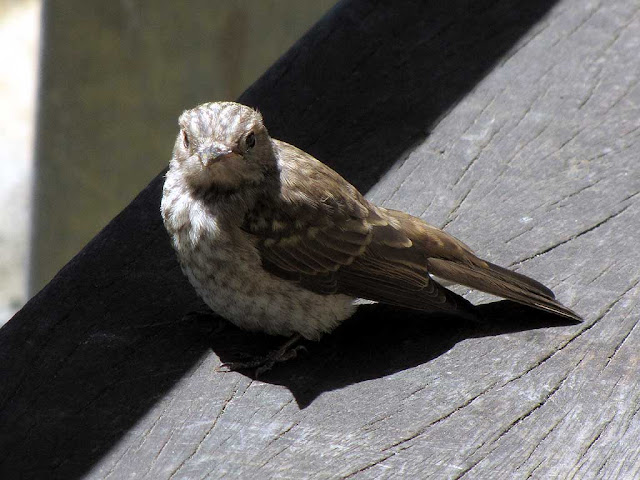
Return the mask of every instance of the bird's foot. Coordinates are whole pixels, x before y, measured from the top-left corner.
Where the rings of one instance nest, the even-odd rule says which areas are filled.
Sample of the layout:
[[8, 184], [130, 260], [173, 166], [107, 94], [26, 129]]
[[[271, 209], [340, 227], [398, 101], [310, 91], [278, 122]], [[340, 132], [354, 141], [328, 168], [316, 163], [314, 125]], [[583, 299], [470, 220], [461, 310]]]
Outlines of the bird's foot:
[[296, 357], [299, 351], [307, 350], [303, 345], [294, 345], [301, 340], [301, 336], [296, 334], [290, 338], [279, 348], [270, 352], [266, 356], [253, 357], [246, 361], [230, 362], [226, 362], [220, 365], [216, 370], [226, 372], [255, 368], [255, 377], [257, 378], [262, 374], [272, 369], [275, 364], [287, 361]]

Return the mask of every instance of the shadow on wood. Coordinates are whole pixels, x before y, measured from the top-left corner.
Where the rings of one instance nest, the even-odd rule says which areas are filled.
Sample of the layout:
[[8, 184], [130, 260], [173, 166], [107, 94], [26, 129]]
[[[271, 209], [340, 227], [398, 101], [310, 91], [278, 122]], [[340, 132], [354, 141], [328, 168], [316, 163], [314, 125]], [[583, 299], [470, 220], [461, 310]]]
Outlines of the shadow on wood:
[[[482, 320], [476, 322], [441, 313], [422, 312], [379, 304], [363, 305], [355, 315], [318, 343], [304, 342], [305, 350], [292, 360], [277, 366], [257, 378], [254, 371], [248, 370], [241, 373], [252, 379], [283, 386], [292, 392], [300, 408], [306, 408], [320, 394], [356, 383], [382, 377], [426, 363], [444, 353], [463, 339], [497, 335], [541, 328], [568, 326], [578, 323], [505, 301], [500, 301], [476, 307]], [[217, 322], [212, 322], [214, 315], [201, 317], [203, 328], [215, 331], [208, 337], [212, 350], [224, 362], [240, 361], [244, 355], [259, 356], [282, 344], [282, 338], [246, 333], [225, 322], [219, 331]], [[475, 359], [469, 358], [469, 369]]]
[[[200, 305], [197, 297], [180, 272], [158, 215], [162, 178], [157, 178], [0, 331], [0, 472], [4, 478], [29, 477], [81, 478], [133, 430], [148, 410], [192, 373], [211, 346], [226, 358], [226, 336], [209, 338], [199, 322], [180, 322], [184, 314]], [[425, 137], [438, 119], [472, 88], [556, 2], [549, 0], [530, 2], [488, 0], [478, 1], [382, 3], [358, 0], [341, 2], [239, 99], [260, 109], [273, 136], [292, 143], [320, 157], [365, 192], [416, 142]], [[288, 386], [302, 405], [307, 405], [320, 393], [427, 362], [467, 336], [482, 335], [485, 330], [442, 317], [424, 322], [417, 314], [381, 307], [366, 307], [357, 317], [292, 363], [264, 377], [267, 381]], [[502, 320], [497, 333], [515, 328], [537, 328], [550, 324], [537, 312], [510, 326], [511, 307], [482, 307]], [[269, 342], [242, 333], [242, 348], [255, 341], [258, 348]]]
[[286, 141], [310, 153], [336, 170], [365, 194], [391, 166], [402, 158], [409, 149], [427, 136], [441, 118], [497, 63], [511, 50], [525, 32], [545, 15], [557, 0], [537, 0], [524, 3], [512, 0], [402, 2], [386, 5], [357, 0], [341, 2], [253, 85], [240, 97], [239, 102], [259, 108], [272, 137]]

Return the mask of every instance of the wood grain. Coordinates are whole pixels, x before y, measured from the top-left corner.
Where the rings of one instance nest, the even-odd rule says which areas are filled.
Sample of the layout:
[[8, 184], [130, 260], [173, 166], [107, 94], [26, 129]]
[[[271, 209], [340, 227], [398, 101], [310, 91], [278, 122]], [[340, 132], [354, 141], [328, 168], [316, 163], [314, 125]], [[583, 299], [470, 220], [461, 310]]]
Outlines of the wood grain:
[[296, 359], [257, 379], [248, 374], [215, 372], [215, 367], [246, 352], [262, 352], [280, 340], [241, 332], [217, 318], [183, 314], [201, 305], [179, 272], [158, 213], [162, 177], [158, 178], [0, 331], [0, 470], [4, 477], [121, 478], [633, 478], [640, 476], [639, 296], [640, 155], [640, 9], [635, 1], [584, 2], [580, 0], [447, 2], [447, 9], [432, 3], [361, 1], [341, 2], [240, 98], [260, 108], [272, 135], [298, 145], [339, 170], [378, 203], [418, 215], [460, 237], [483, 257], [531, 276], [553, 288], [560, 300], [584, 316], [585, 322], [576, 325], [471, 291], [464, 296], [482, 304], [483, 323], [374, 305], [363, 306], [351, 320]]

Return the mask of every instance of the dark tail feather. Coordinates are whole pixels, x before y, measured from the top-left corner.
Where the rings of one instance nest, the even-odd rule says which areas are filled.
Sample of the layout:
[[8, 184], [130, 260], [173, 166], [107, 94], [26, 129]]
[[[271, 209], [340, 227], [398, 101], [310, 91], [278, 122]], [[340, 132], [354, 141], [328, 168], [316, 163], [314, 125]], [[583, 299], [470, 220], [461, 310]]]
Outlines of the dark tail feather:
[[423, 288], [418, 288], [414, 285], [403, 284], [397, 281], [389, 281], [383, 277], [373, 278], [367, 273], [361, 274], [346, 270], [341, 272], [340, 282], [341, 292], [356, 297], [368, 299], [388, 304], [425, 311], [438, 311], [453, 312], [467, 319], [478, 320], [478, 312], [470, 302], [454, 292], [447, 289], [432, 279], [428, 279], [428, 283]]
[[556, 300], [552, 291], [540, 283], [528, 277], [485, 261], [480, 261], [476, 264], [469, 264], [441, 259], [430, 258], [429, 263], [429, 272], [434, 275], [460, 284], [539, 309], [554, 313], [571, 319], [581, 321], [581, 317], [570, 309], [564, 306]]

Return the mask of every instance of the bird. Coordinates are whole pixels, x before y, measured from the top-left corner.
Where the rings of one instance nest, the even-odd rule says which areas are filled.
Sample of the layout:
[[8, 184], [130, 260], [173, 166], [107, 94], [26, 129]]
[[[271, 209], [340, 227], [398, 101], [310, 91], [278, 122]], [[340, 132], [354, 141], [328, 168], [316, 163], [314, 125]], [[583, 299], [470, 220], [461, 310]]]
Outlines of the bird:
[[444, 287], [442, 280], [476, 289], [579, 322], [582, 317], [556, 300], [552, 291], [537, 281], [479, 258], [466, 244], [444, 231], [412, 215], [373, 204], [337, 172], [299, 148], [270, 136], [259, 111], [235, 102], [208, 102], [183, 112], [178, 121], [179, 129], [163, 188], [161, 214], [182, 270], [203, 301], [216, 313], [242, 329], [289, 337], [282, 347], [262, 358], [225, 365], [231, 370], [252, 367], [265, 370], [296, 355], [300, 339], [318, 340], [355, 313], [358, 298], [418, 310], [467, 314], [474, 308], [467, 300]]

